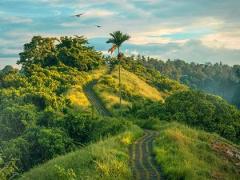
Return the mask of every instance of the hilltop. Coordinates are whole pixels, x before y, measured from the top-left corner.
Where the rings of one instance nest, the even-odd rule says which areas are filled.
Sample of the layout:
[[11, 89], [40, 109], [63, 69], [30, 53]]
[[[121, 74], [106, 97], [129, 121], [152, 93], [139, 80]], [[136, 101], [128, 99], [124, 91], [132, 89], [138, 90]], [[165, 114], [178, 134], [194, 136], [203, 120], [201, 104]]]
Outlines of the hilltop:
[[[165, 76], [153, 68], [149, 68], [129, 57], [123, 57], [121, 64], [122, 86], [121, 90], [123, 99], [122, 108], [119, 103], [118, 68], [115, 58], [106, 57], [87, 45], [87, 40], [82, 37], [63, 37], [58, 40], [51, 38], [34, 37], [20, 55], [21, 71], [11, 69], [0, 74], [0, 124], [2, 130], [0, 134], [0, 163], [1, 167], [0, 178], [4, 179], [14, 176], [24, 179], [64, 179], [100, 179], [104, 178], [113, 179], [131, 179], [133, 175], [132, 159], [141, 158], [136, 150], [134, 154], [128, 153], [129, 148], [136, 148], [140, 151], [152, 154], [160, 173], [170, 179], [191, 179], [195, 178], [206, 179], [237, 179], [240, 175], [239, 168], [240, 158], [239, 160], [240, 111], [220, 97], [191, 89], [191, 88]], [[90, 86], [94, 99], [90, 99], [85, 89]], [[98, 110], [104, 107], [111, 116], [107, 117]], [[146, 129], [153, 131], [155, 136], [146, 136]], [[142, 150], [139, 143], [154, 150]], [[153, 138], [153, 146], [147, 144], [150, 138]], [[49, 52], [48, 47], [53, 48]], [[97, 103], [99, 107], [94, 107]]]

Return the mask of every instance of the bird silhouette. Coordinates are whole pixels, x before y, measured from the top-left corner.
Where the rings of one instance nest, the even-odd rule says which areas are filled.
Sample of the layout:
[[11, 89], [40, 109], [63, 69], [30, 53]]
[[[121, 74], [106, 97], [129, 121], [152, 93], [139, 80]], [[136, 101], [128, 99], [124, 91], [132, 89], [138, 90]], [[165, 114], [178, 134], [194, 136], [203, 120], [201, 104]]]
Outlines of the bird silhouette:
[[99, 25], [96, 25], [97, 28], [101, 28], [103, 26]]
[[80, 16], [84, 15], [84, 13], [82, 13], [74, 15], [74, 17], [82, 17]]

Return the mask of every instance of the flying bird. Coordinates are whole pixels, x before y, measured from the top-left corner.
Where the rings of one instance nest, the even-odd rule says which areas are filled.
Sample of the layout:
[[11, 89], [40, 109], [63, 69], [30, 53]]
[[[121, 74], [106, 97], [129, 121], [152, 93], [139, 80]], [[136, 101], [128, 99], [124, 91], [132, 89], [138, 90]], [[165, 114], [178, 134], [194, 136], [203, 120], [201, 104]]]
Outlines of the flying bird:
[[76, 17], [82, 17], [80, 16], [84, 15], [84, 13], [80, 13], [80, 14], [73, 15]]
[[101, 28], [103, 26], [99, 25], [96, 25], [97, 28]]

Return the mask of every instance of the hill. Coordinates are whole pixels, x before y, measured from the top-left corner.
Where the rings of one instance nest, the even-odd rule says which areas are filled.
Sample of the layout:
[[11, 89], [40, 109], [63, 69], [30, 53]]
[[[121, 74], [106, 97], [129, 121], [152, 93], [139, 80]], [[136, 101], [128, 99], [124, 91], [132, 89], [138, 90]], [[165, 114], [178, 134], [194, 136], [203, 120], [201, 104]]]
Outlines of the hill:
[[[145, 101], [160, 102], [164, 102], [167, 97], [177, 92], [184, 91], [188, 90], [188, 88], [181, 84], [176, 81], [170, 79], [163, 76], [159, 73], [150, 69], [148, 69], [139, 64], [132, 61], [127, 61], [127, 59], [121, 63], [123, 63], [121, 70], [121, 91], [123, 99], [122, 104], [122, 112], [127, 112], [134, 102]], [[104, 103], [108, 110], [117, 115], [119, 107], [119, 95], [118, 68], [114, 68], [113, 67], [112, 71], [99, 79], [94, 89], [96, 93]], [[114, 67], [114, 61], [112, 65]]]
[[130, 59], [134, 59], [146, 67], [150, 68], [154, 68], [162, 74], [170, 78], [178, 81], [192, 88], [197, 89], [213, 94], [220, 96], [224, 98], [229, 102], [239, 107], [240, 107], [240, 101], [239, 97], [240, 87], [239, 80], [240, 82], [240, 66], [236, 64], [237, 65], [230, 66], [226, 64], [220, 63], [222, 62], [212, 64], [208, 62], [209, 63], [200, 64], [192, 62], [188, 63], [182, 60], [172, 60], [164, 61], [157, 59], [149, 57], [137, 56]]
[[82, 148], [74, 152], [56, 158], [44, 164], [34, 168], [21, 176], [20, 180], [32, 180], [30, 179], [45, 180], [45, 179], [52, 180], [59, 179], [59, 180], [82, 179], [116, 179], [114, 178], [123, 179], [131, 179], [131, 169], [129, 166], [129, 161], [128, 146], [134, 141], [142, 134], [142, 130], [135, 126], [130, 126], [128, 130], [116, 136], [110, 137], [88, 146]]
[[[122, 89], [123, 101], [122, 103], [126, 110], [130, 105], [131, 107], [132, 100], [135, 98], [139, 98], [148, 99], [154, 101], [162, 101], [164, 100], [163, 96], [166, 94], [160, 92], [155, 88], [149, 85], [143, 80], [134, 74], [124, 69], [122, 69], [122, 75], [121, 73], [122, 81]], [[96, 85], [94, 89], [97, 94], [102, 100], [103, 102], [106, 106], [108, 110], [112, 112], [116, 112], [118, 110], [119, 102], [119, 96], [118, 73], [118, 69], [114, 68], [112, 72], [100, 78]]]
[[162, 122], [158, 129], [159, 129], [159, 135], [156, 140], [155, 145], [154, 152], [156, 155], [156, 159], [168, 179], [207, 179], [239, 179], [240, 175], [240, 148], [232, 143], [214, 134], [210, 134], [199, 130], [193, 129], [175, 122], [171, 123], [166, 123]]
[[[129, 57], [124, 57], [121, 61], [122, 82], [121, 91], [123, 99], [123, 104], [120, 108], [117, 62], [115, 58], [105, 57], [87, 45], [87, 41], [82, 37], [63, 37], [58, 39], [50, 38], [34, 37], [31, 42], [26, 44], [20, 56], [22, 67], [20, 71], [7, 67], [5, 72], [0, 74], [0, 178], [5, 180], [13, 177], [19, 177], [27, 179], [46, 179], [46, 177], [64, 179], [105, 179], [117, 179], [131, 179], [133, 175], [152, 177], [156, 175], [160, 176], [164, 175], [170, 179], [209, 179], [217, 177], [226, 179], [239, 177], [239, 146], [234, 144], [239, 144], [240, 130], [240, 111], [220, 97], [194, 90], [174, 80], [170, 79], [154, 69], [146, 67], [141, 63]], [[96, 114], [92, 111], [94, 106], [100, 112]], [[153, 141], [154, 151], [151, 150]], [[158, 166], [153, 162], [158, 161]]]

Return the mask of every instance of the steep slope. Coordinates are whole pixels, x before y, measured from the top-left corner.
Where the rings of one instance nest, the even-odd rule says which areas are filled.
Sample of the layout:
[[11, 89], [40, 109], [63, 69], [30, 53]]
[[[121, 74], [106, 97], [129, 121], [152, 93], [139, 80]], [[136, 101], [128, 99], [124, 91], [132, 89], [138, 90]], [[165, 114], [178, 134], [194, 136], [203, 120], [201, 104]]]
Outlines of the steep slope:
[[[162, 88], [162, 90], [159, 89], [149, 84], [147, 79], [143, 79], [145, 78], [139, 76], [134, 73], [122, 68], [121, 71], [121, 80], [122, 84], [121, 87], [123, 100], [122, 103], [123, 107], [123, 111], [127, 110], [133, 104], [131, 103], [138, 100], [142, 100], [159, 101], [164, 102], [164, 100], [168, 95], [172, 93], [171, 90], [167, 92], [167, 86], [166, 89]], [[96, 85], [94, 89], [97, 95], [101, 98], [107, 109], [113, 113], [118, 114], [119, 108], [119, 94], [118, 73], [118, 69], [114, 68], [112, 72], [100, 78]], [[161, 82], [167, 84], [169, 83], [164, 81], [168, 80], [170, 83], [170, 80], [166, 79], [165, 79]]]
[[[157, 134], [153, 131], [145, 130], [144, 136], [143, 136], [134, 142], [133, 141], [129, 149], [130, 163], [132, 171], [132, 175], [133, 179], [143, 179], [150, 180], [159, 179], [163, 177], [161, 172], [159, 166], [156, 166], [156, 164], [154, 160], [152, 155], [153, 151], [152, 152], [153, 146], [153, 142]], [[97, 80], [93, 80], [92, 82], [88, 83], [84, 89], [85, 93], [89, 100], [95, 108], [96, 108], [100, 115], [107, 116], [111, 116], [111, 114], [105, 107], [101, 100], [95, 93], [93, 89], [97, 82]]]
[[[94, 79], [98, 79], [101, 76], [106, 73], [107, 69], [105, 66], [103, 66], [99, 68], [99, 69], [88, 72], [84, 79], [82, 83], [78, 83], [78, 84], [71, 87], [66, 94], [66, 97], [70, 100], [73, 105], [83, 107], [85, 108], [90, 106], [89, 100], [87, 98], [83, 90], [84, 85], [85, 85], [89, 82]], [[77, 78], [81, 79], [82, 77], [80, 76]]]
[[232, 143], [216, 135], [208, 133], [198, 130], [187, 127], [178, 123], [161, 123], [159, 130], [159, 134], [154, 145], [154, 152], [155, 152], [157, 161], [161, 166], [164, 173], [168, 179], [184, 179], [188, 180], [195, 179], [204, 179], [208, 180], [213, 179], [235, 179], [239, 179], [240, 175], [240, 148]]
[[60, 179], [58, 180], [75, 179], [91, 180], [100, 179], [115, 179], [116, 177], [123, 180], [126, 179], [131, 179], [131, 169], [128, 162], [128, 147], [130, 143], [131, 143], [142, 134], [142, 130], [135, 126], [131, 126], [129, 130], [117, 136], [108, 138], [83, 148], [79, 150], [56, 158], [44, 164], [37, 167], [22, 175], [21, 180], [30, 180], [34, 179], [43, 180], [53, 180]]

